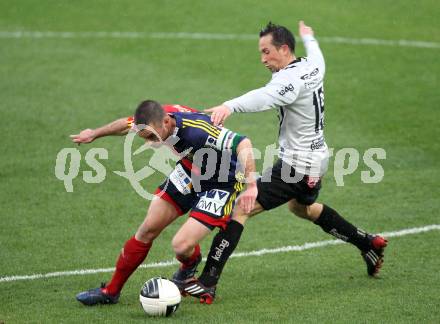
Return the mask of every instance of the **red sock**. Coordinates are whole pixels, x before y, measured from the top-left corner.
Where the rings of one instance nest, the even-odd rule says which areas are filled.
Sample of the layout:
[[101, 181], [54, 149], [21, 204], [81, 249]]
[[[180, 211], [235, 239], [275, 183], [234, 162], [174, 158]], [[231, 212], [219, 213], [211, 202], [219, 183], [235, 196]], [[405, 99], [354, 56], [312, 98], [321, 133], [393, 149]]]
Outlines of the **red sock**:
[[145, 259], [151, 247], [152, 243], [146, 243], [136, 240], [134, 236], [126, 242], [116, 263], [116, 268], [112, 278], [109, 284], [107, 284], [103, 291], [111, 295], [115, 295], [119, 294], [122, 288], [129, 277]]
[[197, 260], [200, 255], [201, 255], [200, 251], [200, 247], [199, 244], [197, 244], [194, 249], [194, 251], [192, 255], [188, 258], [183, 257], [181, 256], [177, 256], [176, 254], [176, 259], [181, 262], [181, 268], [183, 269], [187, 269], [192, 267]]

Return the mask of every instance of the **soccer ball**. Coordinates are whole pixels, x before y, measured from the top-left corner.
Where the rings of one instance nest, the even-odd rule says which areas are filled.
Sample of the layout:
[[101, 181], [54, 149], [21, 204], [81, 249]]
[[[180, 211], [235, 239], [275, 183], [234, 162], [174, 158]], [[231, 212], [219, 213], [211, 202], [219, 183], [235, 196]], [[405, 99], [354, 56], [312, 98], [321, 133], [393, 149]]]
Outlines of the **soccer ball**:
[[169, 316], [176, 312], [181, 301], [181, 294], [177, 286], [172, 282], [164, 278], [156, 277], [144, 283], [139, 296], [141, 305], [143, 309], [148, 315], [155, 316]]

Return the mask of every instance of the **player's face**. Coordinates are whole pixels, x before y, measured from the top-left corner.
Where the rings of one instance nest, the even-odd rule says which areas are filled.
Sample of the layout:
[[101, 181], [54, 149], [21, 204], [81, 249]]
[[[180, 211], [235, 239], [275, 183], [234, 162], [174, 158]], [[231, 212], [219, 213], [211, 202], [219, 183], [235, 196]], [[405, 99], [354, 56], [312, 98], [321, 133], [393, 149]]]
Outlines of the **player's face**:
[[283, 66], [284, 59], [283, 52], [280, 48], [275, 47], [272, 43], [272, 35], [268, 34], [260, 38], [259, 43], [259, 49], [261, 56], [261, 61], [267, 68], [273, 72], [279, 71]]
[[151, 124], [146, 127], [138, 132], [138, 135], [143, 138], [146, 142], [155, 146], [161, 145], [166, 138], [168, 137], [167, 134], [168, 133], [164, 127], [163, 128], [163, 124]]

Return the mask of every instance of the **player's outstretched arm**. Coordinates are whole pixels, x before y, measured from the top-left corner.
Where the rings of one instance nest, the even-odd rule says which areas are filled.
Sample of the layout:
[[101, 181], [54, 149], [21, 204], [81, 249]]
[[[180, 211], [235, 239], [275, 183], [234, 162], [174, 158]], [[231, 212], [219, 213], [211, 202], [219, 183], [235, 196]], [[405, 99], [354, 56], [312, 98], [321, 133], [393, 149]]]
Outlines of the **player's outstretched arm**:
[[299, 21], [299, 34], [302, 38], [307, 55], [307, 57], [315, 61], [318, 65], [323, 73], [325, 72], [325, 63], [324, 58], [322, 52], [319, 47], [318, 43], [314, 37], [314, 32], [312, 28], [304, 23], [304, 21]]
[[251, 141], [247, 137], [241, 141], [237, 147], [237, 152], [238, 158], [240, 162], [245, 168], [246, 190], [240, 194], [239, 198], [238, 203], [243, 210], [248, 214], [254, 209], [256, 199], [258, 192], [255, 176], [255, 162], [254, 158], [252, 145]]
[[128, 134], [129, 129], [127, 122], [127, 118], [121, 118], [108, 124], [98, 128], [94, 129], [86, 129], [82, 130], [79, 134], [70, 135], [71, 140], [75, 143], [81, 144], [82, 143], [92, 143], [95, 139], [106, 136], [120, 135], [120, 136]]

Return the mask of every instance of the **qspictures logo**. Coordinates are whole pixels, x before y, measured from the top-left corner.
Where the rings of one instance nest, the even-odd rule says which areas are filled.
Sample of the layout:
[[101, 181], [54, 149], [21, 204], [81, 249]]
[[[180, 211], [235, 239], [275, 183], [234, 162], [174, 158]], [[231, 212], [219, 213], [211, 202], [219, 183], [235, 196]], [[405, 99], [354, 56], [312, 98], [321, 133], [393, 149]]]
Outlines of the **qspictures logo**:
[[[189, 175], [185, 175], [180, 169], [175, 171], [174, 164], [183, 158], [174, 154], [168, 147], [164, 146], [158, 148], [145, 144], [132, 153], [133, 135], [128, 134], [124, 146], [124, 171], [112, 171], [127, 180], [138, 195], [147, 200], [152, 200], [155, 195], [147, 191], [141, 182], [158, 172], [177, 186], [183, 183], [187, 185], [186, 190], [190, 185], [189, 181], [195, 180]], [[81, 163], [88, 166], [89, 170], [82, 171], [82, 179], [85, 183], [94, 184], [104, 183], [107, 175], [107, 169], [101, 162], [110, 158], [107, 150], [103, 148], [90, 148], [83, 157], [77, 147], [60, 149], [56, 158], [55, 169], [55, 177], [63, 182], [66, 192], [74, 192], [74, 180], [81, 176], [79, 171]], [[346, 177], [351, 176], [360, 168], [360, 182], [367, 184], [373, 184], [381, 182], [386, 174], [379, 160], [386, 160], [386, 151], [381, 148], [371, 148], [361, 153], [353, 148], [344, 148], [335, 152], [330, 148], [330, 158], [334, 156], [333, 170], [327, 171], [326, 178], [333, 176], [337, 186], [344, 186]], [[276, 160], [277, 153], [276, 144], [267, 146], [264, 153], [256, 149], [253, 150], [255, 159], [258, 160], [264, 157], [262, 171], [271, 166]], [[153, 152], [146, 165], [139, 170], [134, 169], [132, 157], [140, 154], [151, 149]], [[202, 160], [203, 156], [216, 155], [216, 151], [212, 149], [206, 149], [197, 156]], [[198, 174], [197, 179], [204, 180], [209, 179], [210, 175], [206, 174], [202, 178]], [[263, 177], [262, 182], [269, 182], [271, 177]], [[286, 178], [286, 182], [295, 182], [295, 179]], [[217, 160], [213, 158], [207, 160]]]
[[[184, 194], [193, 190], [199, 193], [201, 181], [208, 180], [214, 175], [216, 168], [220, 169], [222, 174], [227, 174], [232, 162], [223, 156], [219, 159], [218, 155], [223, 153], [208, 147], [193, 152], [191, 148], [178, 155], [171, 147], [179, 141], [178, 136], [171, 136], [167, 140], [152, 145], [147, 143], [143, 144], [133, 152], [134, 140], [137, 132], [130, 132], [125, 138], [123, 156], [124, 170], [111, 172], [126, 179], [138, 195], [147, 200], [152, 200], [156, 194], [149, 192], [141, 182], [156, 173], [161, 173], [166, 179], [165, 188], [171, 181], [177, 189]], [[312, 162], [305, 174], [317, 173], [328, 165], [328, 159], [333, 158], [333, 169], [326, 172], [326, 178], [333, 176], [337, 186], [345, 186], [344, 178], [352, 175], [361, 168], [360, 181], [365, 184], [373, 184], [381, 182], [386, 174], [379, 160], [386, 160], [386, 151], [382, 148], [371, 148], [361, 152], [354, 148], [343, 148], [338, 150], [330, 149], [325, 159]], [[82, 180], [89, 184], [99, 184], [104, 182], [107, 176], [107, 170], [102, 161], [109, 159], [109, 152], [103, 148], [92, 147], [82, 154], [77, 147], [62, 148], [57, 155], [55, 163], [55, 177], [63, 182], [65, 190], [70, 193], [74, 192], [74, 180], [80, 177], [80, 166], [85, 163], [89, 169], [82, 172]], [[253, 147], [253, 155], [256, 161], [263, 159], [262, 171], [269, 169], [275, 162], [278, 155], [278, 149], [276, 143], [267, 146], [263, 152]], [[189, 159], [196, 165], [207, 161], [205, 174], [198, 173], [199, 169], [193, 170], [189, 173], [176, 163], [184, 158]], [[139, 170], [134, 169], [133, 156], [139, 156], [146, 151], [152, 151], [150, 157], [145, 156], [146, 164]], [[289, 172], [282, 172], [282, 178], [285, 182], [290, 183], [302, 180], [290, 177]], [[261, 180], [263, 182], [270, 182], [270, 174], [265, 173]], [[218, 177], [217, 182], [228, 182], [228, 177]], [[309, 152], [304, 156], [295, 156], [295, 159], [307, 160]], [[262, 173], [256, 172], [255, 176], [259, 177]], [[217, 164], [220, 159], [222, 164]], [[320, 143], [316, 143], [318, 149]], [[153, 128], [149, 130], [155, 132]], [[297, 170], [300, 175], [301, 170]]]

